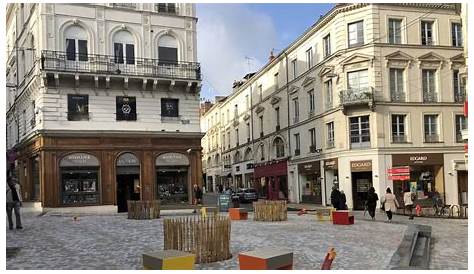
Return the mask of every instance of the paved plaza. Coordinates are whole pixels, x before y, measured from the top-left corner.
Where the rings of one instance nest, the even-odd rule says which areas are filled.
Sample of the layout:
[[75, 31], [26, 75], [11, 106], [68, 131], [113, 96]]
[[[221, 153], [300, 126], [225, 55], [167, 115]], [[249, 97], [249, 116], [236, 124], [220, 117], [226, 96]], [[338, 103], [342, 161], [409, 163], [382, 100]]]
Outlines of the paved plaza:
[[[71, 216], [57, 215], [41, 215], [24, 214], [24, 230], [7, 230], [7, 248], [19, 248], [18, 252], [7, 258], [6, 269], [142, 269], [141, 257], [144, 252], [163, 249], [163, 218], [173, 217], [169, 216], [154, 220], [128, 220], [126, 214], [99, 216], [94, 215], [82, 216], [75, 222]], [[380, 214], [375, 222], [364, 219], [361, 212], [355, 212], [356, 222], [353, 226], [338, 226], [325, 222], [317, 222], [314, 215], [297, 216], [294, 212], [289, 212], [288, 221], [270, 223], [254, 222], [250, 213], [248, 221], [232, 221], [231, 250], [233, 257], [226, 261], [209, 264], [195, 265], [199, 269], [238, 269], [237, 253], [263, 247], [285, 248], [294, 252], [294, 269], [319, 269], [328, 247], [335, 247], [337, 256], [333, 264], [333, 269], [386, 269], [394, 252], [400, 243], [408, 222], [406, 216], [394, 216], [394, 223], [384, 223], [384, 215]], [[468, 262], [467, 247], [467, 220], [444, 220], [428, 218], [416, 218], [412, 223], [432, 225], [433, 242], [430, 268], [435, 269], [467, 269]], [[181, 211], [182, 215], [187, 211]]]

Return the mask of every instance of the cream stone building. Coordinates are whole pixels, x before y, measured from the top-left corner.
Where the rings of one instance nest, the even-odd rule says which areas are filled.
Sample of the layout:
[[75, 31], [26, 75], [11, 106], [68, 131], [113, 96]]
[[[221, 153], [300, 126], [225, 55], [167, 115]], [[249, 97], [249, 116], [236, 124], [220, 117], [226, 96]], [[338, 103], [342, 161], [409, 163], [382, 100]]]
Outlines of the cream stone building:
[[174, 3], [108, 3], [92, 4], [15, 3], [7, 5], [6, 21], [7, 79], [7, 146], [10, 175], [17, 174], [23, 188], [24, 200], [38, 202], [42, 207], [93, 206], [107, 206], [113, 210], [127, 211], [127, 200], [147, 199], [160, 199], [165, 203], [192, 202], [192, 184], [201, 184], [201, 133], [199, 115], [199, 96], [201, 81], [200, 66], [197, 62], [196, 31], [197, 18], [194, 4]]
[[[296, 40], [253, 75], [236, 86], [230, 95], [203, 115], [201, 122], [213, 125], [203, 138], [203, 161], [212, 161], [217, 152], [221, 160], [214, 162], [213, 169], [222, 168], [221, 175], [236, 187], [242, 186], [235, 170], [240, 163], [249, 163], [254, 169], [251, 181], [261, 197], [326, 205], [330, 204], [330, 194], [334, 184], [346, 193], [348, 208], [363, 209], [367, 190], [372, 185], [380, 197], [389, 186], [399, 199], [404, 189], [409, 188], [418, 193], [419, 203], [423, 206], [430, 206], [432, 193], [438, 191], [447, 204], [467, 204], [460, 193], [467, 192], [467, 168], [464, 161], [462, 130], [467, 127], [467, 119], [463, 116], [464, 86], [458, 74], [465, 67], [461, 18], [452, 4], [362, 4], [338, 4]], [[207, 147], [209, 138], [216, 140], [211, 152]], [[249, 157], [239, 157], [247, 151], [253, 156], [253, 164]], [[250, 138], [245, 138], [248, 121], [250, 130]]]

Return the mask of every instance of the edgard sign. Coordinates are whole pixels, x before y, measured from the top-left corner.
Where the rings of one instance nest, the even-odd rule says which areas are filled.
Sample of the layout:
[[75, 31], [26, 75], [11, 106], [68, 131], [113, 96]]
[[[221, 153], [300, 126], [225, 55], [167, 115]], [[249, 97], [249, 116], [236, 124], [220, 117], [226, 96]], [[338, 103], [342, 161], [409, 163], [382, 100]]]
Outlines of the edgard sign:
[[444, 161], [443, 156], [443, 154], [436, 153], [428, 154], [423, 154], [419, 153], [421, 154], [393, 154], [392, 157], [392, 164], [393, 166], [404, 165], [443, 165]]

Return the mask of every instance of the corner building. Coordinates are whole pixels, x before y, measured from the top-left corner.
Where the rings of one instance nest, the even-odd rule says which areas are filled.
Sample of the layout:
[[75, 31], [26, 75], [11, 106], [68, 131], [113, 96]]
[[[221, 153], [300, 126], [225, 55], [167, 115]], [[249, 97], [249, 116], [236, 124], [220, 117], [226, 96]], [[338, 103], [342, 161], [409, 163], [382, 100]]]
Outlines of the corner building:
[[[380, 197], [389, 186], [401, 202], [403, 188], [410, 188], [417, 192], [422, 206], [430, 206], [432, 194], [436, 189], [447, 204], [466, 204], [462, 191], [467, 198], [467, 168], [464, 157], [462, 132], [467, 128], [467, 118], [462, 114], [465, 97], [465, 85], [459, 75], [465, 66], [462, 29], [461, 19], [453, 4], [361, 4], [338, 4], [278, 55], [271, 58], [265, 66], [233, 90], [224, 103], [220, 103], [203, 116], [201, 122], [230, 133], [230, 146], [215, 145], [221, 149], [221, 154], [231, 158], [247, 150], [253, 155], [255, 189], [264, 188], [262, 197], [284, 199], [294, 202], [329, 205], [331, 189], [335, 184], [346, 193], [348, 208], [363, 209], [368, 188], [373, 186]], [[222, 114], [233, 113], [234, 105], [238, 105], [237, 114], [228, 119], [214, 114], [218, 109]], [[408, 174], [392, 174], [390, 169], [403, 167], [409, 170]], [[250, 93], [248, 105], [236, 103]], [[213, 154], [203, 145], [205, 160]], [[286, 163], [286, 175], [280, 175], [282, 162]], [[238, 142], [232, 140], [237, 128], [240, 134]], [[209, 142], [209, 130], [202, 141]], [[245, 121], [251, 121], [246, 132]], [[249, 139], [241, 138], [248, 133]]]
[[7, 132], [8, 170], [19, 177], [25, 201], [38, 202], [44, 207], [109, 206], [120, 212], [127, 210], [126, 200], [140, 200], [161, 199], [163, 203], [187, 203], [192, 201], [192, 184], [202, 184], [199, 112], [199, 96], [201, 77], [196, 51], [196, 13], [194, 4], [149, 3], [85, 4], [14, 3], [7, 6]]

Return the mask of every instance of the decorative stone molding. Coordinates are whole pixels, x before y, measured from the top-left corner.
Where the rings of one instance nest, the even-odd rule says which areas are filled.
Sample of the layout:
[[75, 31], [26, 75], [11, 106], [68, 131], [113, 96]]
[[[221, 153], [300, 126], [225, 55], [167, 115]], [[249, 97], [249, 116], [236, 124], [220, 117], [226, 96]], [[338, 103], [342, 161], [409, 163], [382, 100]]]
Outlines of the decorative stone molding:
[[443, 67], [444, 63], [444, 58], [441, 56], [433, 52], [429, 52], [429, 53], [423, 55], [417, 58], [419, 68], [432, 69], [438, 69]]
[[334, 66], [325, 66], [321, 68], [318, 74], [319, 77], [323, 77], [328, 74], [334, 72]]
[[249, 114], [245, 114], [243, 117], [243, 120], [248, 121], [246, 120], [250, 119], [251, 116]]
[[386, 67], [390, 67], [405, 68], [411, 67], [412, 63], [413, 63], [414, 59], [413, 57], [405, 53], [400, 51], [395, 52], [385, 56], [386, 62]]
[[313, 77], [307, 76], [309, 77], [306, 77], [302, 84], [303, 87], [305, 87], [309, 85], [314, 82], [315, 78]]
[[454, 56], [449, 59], [450, 68], [451, 70], [455, 69], [459, 69], [465, 66], [465, 61], [464, 54], [462, 53], [459, 54]]
[[349, 68], [349, 69], [362, 67], [366, 66], [367, 68], [368, 66], [373, 67], [374, 60], [375, 58], [374, 56], [358, 53], [354, 53], [354, 54], [342, 60], [340, 63], [344, 71]]
[[258, 113], [256, 114], [263, 112], [264, 111], [264, 107], [262, 106], [258, 106], [255, 111], [255, 113]]
[[277, 96], [273, 96], [275, 97], [272, 97], [270, 102], [273, 106], [274, 105], [280, 102], [281, 100], [281, 98]]
[[299, 89], [299, 87], [293, 86], [291, 86], [288, 91], [289, 95], [290, 94], [296, 93]]

